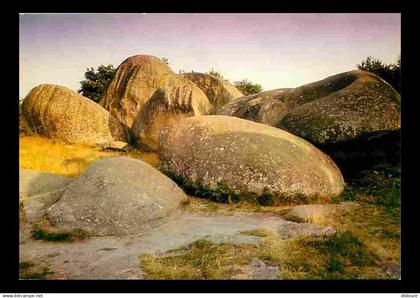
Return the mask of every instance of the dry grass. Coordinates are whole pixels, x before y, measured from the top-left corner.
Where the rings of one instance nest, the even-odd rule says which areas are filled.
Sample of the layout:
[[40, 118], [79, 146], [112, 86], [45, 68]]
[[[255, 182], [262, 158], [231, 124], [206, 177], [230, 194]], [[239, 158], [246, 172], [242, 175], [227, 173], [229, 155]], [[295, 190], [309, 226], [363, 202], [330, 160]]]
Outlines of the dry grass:
[[217, 202], [204, 198], [197, 197], [188, 195], [188, 199], [183, 205], [183, 210], [187, 211], [209, 213], [227, 214], [232, 214], [238, 212], [263, 212], [277, 214], [282, 215], [282, 210], [290, 209], [290, 206], [264, 206], [252, 204], [253, 203], [243, 201], [235, 203], [225, 203]]
[[272, 236], [273, 234], [273, 232], [269, 230], [261, 228], [262, 229], [257, 229], [251, 230], [241, 231], [241, 234], [249, 235], [254, 236], [261, 237], [265, 237]]
[[324, 210], [326, 209], [322, 208], [322, 205], [315, 205], [307, 215], [307, 221], [310, 223], [321, 225], [325, 225], [329, 223], [331, 223], [330, 222], [326, 216]]
[[81, 144], [69, 144], [63, 141], [48, 138], [39, 136], [32, 136], [20, 135], [19, 142], [19, 165], [21, 168], [37, 170], [37, 171], [44, 172], [71, 177], [77, 176], [83, 173], [92, 162], [97, 159], [115, 156], [124, 156], [139, 159], [156, 167], [159, 165], [159, 161], [155, 153], [144, 152], [137, 150], [130, 152], [106, 151], [102, 151], [97, 148]]
[[292, 221], [300, 223], [304, 222], [309, 223], [325, 226], [334, 225], [334, 214], [338, 214], [340, 211], [339, 207], [335, 205], [329, 205], [326, 204], [322, 205], [311, 205], [306, 208], [298, 210], [293, 211], [289, 213], [287, 208], [282, 215], [283, 215], [286, 220]]
[[204, 239], [195, 242], [186, 247], [171, 251], [162, 255], [140, 254], [140, 264], [142, 271], [146, 273], [145, 279], [248, 279], [246, 267], [250, 265], [252, 258], [260, 259], [269, 265], [279, 268], [279, 278], [284, 279], [383, 279], [388, 278], [382, 268], [383, 259], [372, 249], [351, 232], [339, 232], [335, 236], [314, 238], [306, 237], [284, 240], [273, 233], [256, 230], [254, 231], [246, 231], [247, 234], [261, 236], [263, 240], [259, 245], [224, 243], [216, 244]]
[[360, 239], [370, 249], [378, 255], [382, 260], [393, 263], [398, 264], [400, 263], [400, 217], [399, 212], [391, 215], [385, 208], [372, 205], [363, 204], [349, 212], [339, 213], [334, 216], [332, 225], [339, 231], [350, 231]]
[[[245, 268], [253, 257], [263, 260], [269, 265], [278, 267], [281, 279], [399, 279], [399, 272], [387, 273], [385, 268], [391, 265], [398, 269], [400, 262], [400, 230], [399, 215], [391, 215], [383, 208], [365, 204], [333, 213], [328, 223], [337, 230], [336, 236], [315, 238], [305, 237], [285, 240], [270, 231], [262, 229], [244, 231], [240, 233], [262, 237], [262, 242], [258, 245], [237, 245], [228, 243], [216, 244], [202, 241], [202, 245], [192, 244], [186, 248], [179, 249], [176, 255], [171, 254], [155, 255], [143, 254], [140, 259], [142, 268], [148, 279], [210, 279], [214, 278], [229, 279], [235, 279], [244, 275]], [[202, 199], [191, 197], [186, 209], [222, 213], [235, 207], [227, 204], [201, 202]], [[314, 214], [313, 221], [323, 221], [321, 216]], [[266, 212], [275, 212], [277, 207], [267, 207]], [[277, 210], [278, 215], [284, 215], [286, 210]], [[248, 206], [241, 206], [247, 211]]]
[[256, 252], [256, 246], [249, 245], [229, 244], [216, 244], [203, 239], [192, 243], [186, 247], [181, 247], [180, 249], [171, 251], [171, 255], [160, 257], [156, 257], [149, 254], [144, 254], [140, 255], [140, 261], [143, 272], [147, 272], [146, 279], [176, 279], [180, 280], [221, 279], [229, 279], [233, 276], [241, 272], [241, 266], [245, 266], [250, 262], [251, 258]]

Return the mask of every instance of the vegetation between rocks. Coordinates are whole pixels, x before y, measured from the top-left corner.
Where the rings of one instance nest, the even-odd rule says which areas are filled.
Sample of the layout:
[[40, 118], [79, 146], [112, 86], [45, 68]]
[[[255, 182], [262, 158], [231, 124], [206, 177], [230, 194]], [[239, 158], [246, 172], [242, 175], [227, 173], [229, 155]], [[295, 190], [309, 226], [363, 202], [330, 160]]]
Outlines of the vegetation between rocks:
[[85, 239], [89, 237], [89, 233], [81, 229], [75, 229], [69, 232], [57, 232], [47, 231], [43, 229], [39, 228], [36, 228], [32, 233], [32, 238], [35, 240], [42, 240], [52, 242], [71, 242]]
[[377, 59], [372, 57], [368, 57], [359, 64], [358, 63], [357, 68], [363, 70], [371, 72], [379, 76], [388, 82], [392, 86], [401, 94], [401, 57], [400, 55], [395, 63], [387, 64], [383, 63], [380, 59]]
[[[399, 166], [383, 164], [360, 172], [350, 179], [343, 194], [335, 198], [334, 202], [353, 201], [360, 205], [347, 212], [335, 214], [325, 223], [334, 227], [339, 233], [329, 238], [305, 238], [282, 240], [270, 231], [260, 230], [242, 231], [242, 234], [262, 237], [262, 242], [258, 245], [216, 244], [206, 240], [201, 240], [188, 246], [159, 255], [141, 254], [141, 267], [148, 279], [234, 279], [243, 274], [244, 269], [255, 256], [271, 265], [278, 267], [282, 279], [399, 279], [400, 245], [400, 227], [401, 179]], [[69, 144], [59, 141], [36, 136], [20, 136], [20, 166], [53, 173], [70, 176], [79, 175], [87, 168], [88, 164], [73, 168], [67, 168], [62, 164], [64, 160], [84, 157], [90, 162], [97, 158], [110, 155], [124, 155], [128, 153], [99, 151], [95, 148]], [[293, 220], [287, 217], [287, 209], [291, 206], [266, 206], [262, 204], [256, 205], [249, 201], [243, 201], [238, 197], [230, 196], [223, 186], [207, 194], [215, 201], [189, 196], [182, 206], [183, 210], [220, 213], [245, 212], [269, 212]], [[27, 260], [19, 263], [20, 279], [46, 279], [52, 272], [46, 267], [39, 269]], [[49, 241], [69, 241], [73, 236], [68, 233], [56, 233], [39, 229], [34, 231], [33, 238]], [[135, 152], [138, 158], [156, 166], [158, 162], [156, 155]], [[208, 190], [199, 188], [192, 188], [190, 194], [204, 196]]]
[[273, 233], [264, 231], [248, 231], [250, 235], [258, 235], [264, 237], [260, 245], [242, 245], [227, 243], [217, 244], [204, 239], [199, 240], [187, 246], [172, 250], [163, 255], [156, 255], [144, 254], [140, 255], [141, 268], [146, 274], [146, 279], [236, 279], [243, 275], [246, 266], [250, 264], [252, 258], [259, 258], [271, 266], [279, 267], [279, 279], [359, 279], [377, 277], [381, 276], [375, 270], [380, 258], [368, 248], [354, 235], [350, 232], [344, 232], [328, 238], [300, 238], [292, 240], [282, 240]]
[[30, 136], [20, 135], [19, 140], [19, 167], [27, 169], [31, 169], [44, 172], [71, 177], [77, 176], [85, 172], [91, 162], [99, 158], [103, 158], [115, 156], [125, 156], [139, 159], [158, 168], [159, 161], [155, 153], [145, 152], [138, 150], [134, 150], [129, 152], [105, 151], [98, 148], [81, 144], [70, 144], [59, 140], [38, 136]]
[[[299, 238], [282, 240], [271, 231], [262, 229], [241, 232], [241, 234], [262, 237], [262, 243], [256, 246], [250, 245], [218, 244], [206, 242], [201, 246], [193, 243], [189, 247], [169, 252], [172, 255], [141, 255], [141, 267], [148, 279], [238, 279], [254, 256], [273, 266], [278, 266], [281, 279], [400, 279], [400, 205], [392, 203], [399, 200], [399, 171], [392, 167], [383, 167], [381, 172], [378, 167], [374, 171], [362, 173], [348, 183], [356, 195], [348, 196], [349, 189], [336, 201], [352, 200], [359, 203], [346, 210], [331, 214], [327, 221], [315, 223], [334, 227], [337, 231], [336, 235], [330, 237], [308, 238]], [[267, 212], [281, 216], [290, 220], [295, 220], [287, 216], [288, 206], [256, 206], [244, 201], [234, 204], [224, 204], [190, 196], [184, 207], [187, 210], [218, 213], [243, 212]], [[209, 251], [217, 251], [221, 252], [217, 261], [218, 266], [213, 273], [204, 265], [214, 258], [208, 257]], [[394, 189], [396, 196], [389, 196], [389, 189]], [[366, 201], [364, 194], [371, 193], [371, 199]], [[236, 255], [234, 259], [228, 256], [233, 250]]]
[[252, 192], [246, 192], [236, 193], [221, 182], [217, 182], [217, 186], [212, 188], [209, 187], [200, 182], [190, 182], [182, 177], [167, 171], [162, 172], [174, 181], [189, 195], [197, 197], [207, 198], [215, 202], [219, 202], [231, 204], [241, 202], [247, 202], [261, 206], [279, 206], [300, 204], [321, 203], [328, 203], [332, 200], [319, 196], [305, 196], [301, 194], [273, 194], [266, 192], [259, 194]]
[[78, 91], [81, 95], [91, 99], [95, 102], [99, 102], [100, 97], [105, 89], [109, 84], [112, 79], [115, 76], [116, 70], [111, 64], [107, 66], [102, 65], [98, 66], [96, 72], [93, 67], [87, 69], [84, 75], [85, 79], [86, 80], [80, 81], [81, 87]]
[[246, 265], [251, 259], [252, 254], [256, 253], [256, 246], [232, 244], [216, 244], [205, 239], [201, 239], [185, 247], [170, 251], [170, 256], [157, 257], [147, 254], [140, 255], [141, 269], [147, 273], [147, 279], [224, 279], [240, 272], [240, 266]]
[[19, 263], [19, 278], [22, 279], [32, 279], [36, 280], [41, 279], [46, 279], [47, 275], [53, 274], [54, 273], [48, 266], [44, 266], [40, 268], [35, 263], [31, 261], [24, 261]]
[[385, 164], [379, 164], [368, 170], [364, 170], [359, 172], [350, 180], [341, 196], [338, 197], [337, 200], [345, 200], [361, 202], [372, 205], [380, 206], [384, 207], [386, 211], [393, 213], [399, 213], [401, 201], [401, 176], [400, 166]]

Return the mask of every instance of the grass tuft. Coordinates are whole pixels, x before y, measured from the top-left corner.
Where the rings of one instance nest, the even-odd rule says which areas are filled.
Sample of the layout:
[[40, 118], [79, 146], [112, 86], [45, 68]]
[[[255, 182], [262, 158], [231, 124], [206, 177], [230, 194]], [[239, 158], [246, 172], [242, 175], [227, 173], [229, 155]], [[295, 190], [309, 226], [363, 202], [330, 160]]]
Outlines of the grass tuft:
[[228, 244], [216, 244], [205, 239], [201, 239], [192, 243], [188, 246], [171, 252], [178, 254], [160, 257], [147, 254], [140, 255], [140, 262], [142, 270], [147, 273], [146, 279], [192, 279], [198, 280], [205, 279], [227, 279], [241, 271], [240, 267], [249, 263], [251, 259], [252, 254], [255, 253], [256, 247], [250, 245]]
[[20, 270], [19, 275], [20, 279], [41, 280], [46, 279], [47, 275], [53, 274], [55, 272], [51, 271], [48, 267], [43, 267], [41, 271], [36, 271]]
[[346, 232], [339, 233], [327, 239], [318, 239], [313, 241], [309, 241], [305, 242], [305, 245], [311, 245], [318, 250], [323, 254], [331, 256], [333, 259], [337, 259], [341, 258], [349, 261], [352, 265], [357, 266], [370, 266], [375, 265], [378, 259], [377, 255], [370, 251], [368, 249], [359, 238], [349, 231], [344, 231]]
[[20, 262], [19, 265], [19, 269], [26, 269], [34, 266], [35, 264], [31, 261], [23, 261], [25, 262]]
[[256, 229], [252, 230], [248, 230], [239, 232], [242, 234], [254, 236], [261, 237], [267, 237], [273, 235], [273, 232], [269, 230], [265, 229]]
[[81, 240], [85, 239], [89, 237], [89, 233], [81, 229], [75, 229], [70, 232], [51, 232], [43, 230], [43, 229], [38, 228], [33, 231], [32, 236], [33, 240], [42, 240], [50, 242], [71, 242], [77, 240]]
[[369, 170], [360, 171], [357, 175], [350, 180], [344, 191], [339, 198], [343, 200], [361, 202], [372, 205], [385, 207], [387, 212], [394, 213], [399, 211], [395, 210], [400, 208], [401, 200], [401, 185], [400, 168], [395, 166], [385, 165], [379, 165]]

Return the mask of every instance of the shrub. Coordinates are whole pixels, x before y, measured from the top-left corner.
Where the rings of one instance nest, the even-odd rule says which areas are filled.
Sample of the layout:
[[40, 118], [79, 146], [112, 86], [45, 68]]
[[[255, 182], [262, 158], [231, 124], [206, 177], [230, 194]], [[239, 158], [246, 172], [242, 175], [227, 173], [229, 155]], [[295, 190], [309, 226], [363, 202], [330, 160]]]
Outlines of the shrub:
[[223, 77], [220, 72], [216, 71], [212, 68], [208, 73], [209, 74], [219, 78], [223, 79]]
[[246, 79], [242, 79], [244, 80], [234, 82], [234, 86], [245, 95], [249, 95], [262, 92], [262, 86], [259, 84], [255, 84], [250, 81]]
[[401, 68], [401, 57], [399, 56], [395, 64], [388, 64], [390, 65], [385, 64], [380, 60], [372, 57], [368, 57], [363, 61], [359, 64], [357, 66], [358, 69], [368, 71], [373, 73], [377, 75], [386, 81], [392, 86], [400, 93], [401, 88], [400, 84]]

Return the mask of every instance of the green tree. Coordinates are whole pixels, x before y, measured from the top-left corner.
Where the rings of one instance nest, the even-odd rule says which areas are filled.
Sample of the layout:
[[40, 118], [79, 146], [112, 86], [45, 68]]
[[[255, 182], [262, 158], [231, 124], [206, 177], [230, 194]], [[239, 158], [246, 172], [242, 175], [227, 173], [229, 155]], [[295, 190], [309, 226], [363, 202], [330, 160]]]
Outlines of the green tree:
[[78, 91], [80, 94], [91, 99], [96, 102], [98, 102], [102, 93], [108, 85], [115, 75], [116, 69], [111, 65], [106, 66], [102, 65], [98, 66], [96, 71], [92, 67], [85, 72], [85, 80], [80, 81], [81, 87]]
[[209, 74], [219, 78], [223, 79], [223, 77], [220, 72], [216, 71], [212, 68], [208, 73]]
[[244, 80], [234, 82], [234, 86], [245, 95], [248, 95], [262, 92], [262, 90], [263, 90], [261, 85], [253, 83], [247, 79], [242, 79]]
[[385, 64], [380, 60], [372, 57], [368, 57], [363, 61], [359, 64], [357, 66], [358, 69], [368, 71], [373, 73], [377, 75], [386, 81], [392, 86], [400, 93], [401, 88], [400, 83], [401, 85], [400, 77], [401, 79], [401, 56], [399, 56], [395, 64]]

